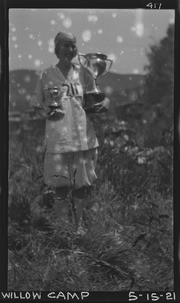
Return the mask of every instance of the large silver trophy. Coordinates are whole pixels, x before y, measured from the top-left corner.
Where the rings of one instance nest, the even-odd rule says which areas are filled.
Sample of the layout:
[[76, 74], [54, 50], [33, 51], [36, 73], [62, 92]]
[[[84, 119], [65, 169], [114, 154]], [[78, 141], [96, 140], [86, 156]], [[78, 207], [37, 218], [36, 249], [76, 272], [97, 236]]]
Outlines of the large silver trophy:
[[83, 54], [78, 54], [78, 59], [81, 65], [88, 73], [92, 78], [93, 81], [91, 90], [84, 93], [84, 108], [87, 109], [92, 108], [94, 104], [101, 102], [105, 97], [105, 95], [100, 89], [98, 85], [97, 81], [109, 71], [112, 65], [113, 61], [110, 59], [108, 59], [106, 55], [99, 53], [89, 53], [85, 55]]

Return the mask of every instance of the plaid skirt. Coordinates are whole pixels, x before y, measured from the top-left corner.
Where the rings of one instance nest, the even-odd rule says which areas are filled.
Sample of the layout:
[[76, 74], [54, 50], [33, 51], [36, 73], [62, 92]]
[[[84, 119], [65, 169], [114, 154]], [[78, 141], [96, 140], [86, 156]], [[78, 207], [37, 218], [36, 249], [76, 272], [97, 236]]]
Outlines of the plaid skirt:
[[69, 187], [74, 186], [74, 189], [80, 188], [84, 186], [91, 186], [93, 182], [98, 178], [95, 171], [96, 167], [98, 152], [97, 148], [92, 149], [83, 151], [72, 152], [66, 153], [51, 153], [46, 150], [44, 165], [44, 181], [46, 185], [53, 187], [60, 187], [67, 186]]

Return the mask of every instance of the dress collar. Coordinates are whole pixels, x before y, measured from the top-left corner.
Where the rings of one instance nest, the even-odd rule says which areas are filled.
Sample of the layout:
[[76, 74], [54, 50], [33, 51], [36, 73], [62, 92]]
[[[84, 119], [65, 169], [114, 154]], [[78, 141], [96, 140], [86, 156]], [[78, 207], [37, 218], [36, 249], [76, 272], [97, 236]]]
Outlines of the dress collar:
[[56, 64], [55, 67], [56, 71], [57, 69], [57, 73], [61, 75], [61, 79], [63, 76], [64, 79], [69, 81], [73, 80], [73, 76], [75, 69], [76, 71], [76, 66], [73, 64], [72, 64], [70, 69], [66, 77], [65, 75], [64, 75], [61, 70]]

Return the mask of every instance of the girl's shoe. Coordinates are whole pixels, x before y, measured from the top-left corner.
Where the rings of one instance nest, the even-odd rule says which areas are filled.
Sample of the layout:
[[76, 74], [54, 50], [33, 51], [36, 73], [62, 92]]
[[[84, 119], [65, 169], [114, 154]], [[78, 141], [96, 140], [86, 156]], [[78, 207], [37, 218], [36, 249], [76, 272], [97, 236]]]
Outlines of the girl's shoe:
[[84, 226], [83, 221], [81, 217], [79, 224], [76, 234], [78, 235], [82, 235], [82, 236], [86, 234], [87, 233], [87, 229], [83, 226], [83, 224]]

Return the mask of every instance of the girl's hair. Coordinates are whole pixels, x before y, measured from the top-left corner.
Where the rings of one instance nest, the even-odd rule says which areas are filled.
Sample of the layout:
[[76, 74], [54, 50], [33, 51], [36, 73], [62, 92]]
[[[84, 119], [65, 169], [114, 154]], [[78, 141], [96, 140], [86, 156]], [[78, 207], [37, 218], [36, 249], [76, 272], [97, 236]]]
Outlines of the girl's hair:
[[55, 47], [54, 52], [58, 58], [59, 48], [59, 44], [56, 44]]

